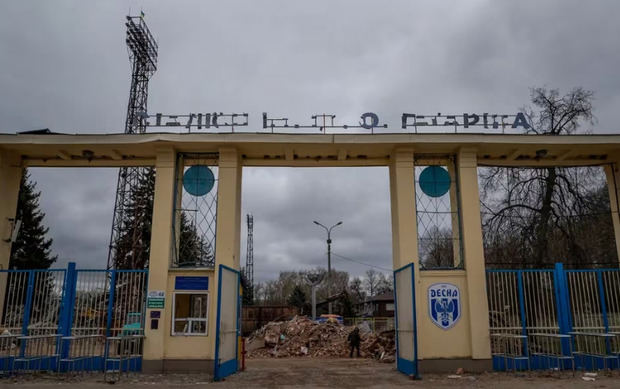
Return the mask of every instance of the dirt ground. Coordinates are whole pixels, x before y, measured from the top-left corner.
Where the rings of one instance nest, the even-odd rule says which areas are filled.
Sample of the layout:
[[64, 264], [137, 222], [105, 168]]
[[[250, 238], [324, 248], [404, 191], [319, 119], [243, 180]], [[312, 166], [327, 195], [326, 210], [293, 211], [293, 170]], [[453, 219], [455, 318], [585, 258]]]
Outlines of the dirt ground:
[[[426, 388], [513, 388], [517, 389], [548, 388], [620, 388], [620, 372], [616, 371], [609, 375], [599, 372], [594, 381], [583, 381], [583, 372], [576, 372], [575, 376], [568, 372], [556, 373], [533, 372], [521, 374], [503, 373], [464, 374], [459, 378], [448, 378], [449, 374], [424, 374], [421, 380], [412, 380], [396, 371], [393, 364], [386, 364], [364, 359], [324, 359], [293, 358], [289, 359], [266, 359], [250, 360], [245, 371], [227, 378], [224, 382], [212, 383], [208, 374], [194, 374], [188, 375], [176, 374], [160, 375], [132, 374], [124, 377], [113, 386], [120, 389], [147, 388], [200, 388], [204, 387], [223, 388], [314, 388], [318, 387], [363, 388], [409, 387]], [[84, 374], [79, 376], [53, 375], [26, 376], [0, 379], [0, 388], [38, 388], [81, 389], [110, 388], [111, 384], [104, 383], [102, 374]]]

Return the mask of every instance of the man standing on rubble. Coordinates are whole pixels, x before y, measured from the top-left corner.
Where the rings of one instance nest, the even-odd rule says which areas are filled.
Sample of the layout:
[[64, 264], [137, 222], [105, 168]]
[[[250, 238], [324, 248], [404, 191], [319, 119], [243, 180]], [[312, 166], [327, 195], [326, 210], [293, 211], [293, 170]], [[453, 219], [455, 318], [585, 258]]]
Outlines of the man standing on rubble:
[[360, 357], [360, 344], [361, 338], [359, 332], [359, 328], [357, 327], [356, 326], [348, 336], [348, 340], [350, 344], [350, 358], [352, 358], [354, 349], [358, 350], [357, 351], [357, 357]]

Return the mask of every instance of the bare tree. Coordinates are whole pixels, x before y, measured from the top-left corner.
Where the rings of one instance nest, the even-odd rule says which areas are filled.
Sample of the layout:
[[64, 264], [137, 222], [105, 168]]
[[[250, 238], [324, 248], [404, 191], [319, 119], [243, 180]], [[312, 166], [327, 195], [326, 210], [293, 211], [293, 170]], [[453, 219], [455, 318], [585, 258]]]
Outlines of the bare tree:
[[433, 226], [422, 236], [420, 238], [420, 263], [422, 268], [426, 269], [449, 268], [454, 266], [454, 241], [452, 231], [445, 228], [441, 228], [437, 226]]
[[365, 272], [366, 277], [364, 281], [364, 284], [366, 288], [368, 295], [372, 297], [376, 295], [378, 285], [380, 280], [379, 279], [379, 272], [373, 269], [370, 269]]
[[363, 282], [361, 278], [355, 277], [350, 281], [349, 285], [349, 289], [351, 293], [351, 297], [352, 297], [355, 303], [360, 303], [365, 301], [366, 297], [366, 293], [363, 286]]
[[380, 272], [379, 274], [379, 278], [376, 290], [376, 294], [379, 295], [389, 293], [393, 293], [393, 279], [390, 275], [389, 277], [384, 274], [386, 273]]
[[[593, 261], [584, 248], [583, 240], [577, 239], [578, 231], [583, 228], [583, 218], [596, 212], [590, 199], [593, 193], [605, 185], [605, 179], [601, 168], [561, 168], [557, 167], [535, 168], [494, 168], [480, 169], [481, 201], [485, 239], [485, 257], [491, 265], [512, 265], [522, 267], [544, 267], [561, 260], [577, 265]], [[531, 90], [531, 100], [535, 108], [525, 109], [531, 126], [528, 132], [553, 136], [574, 134], [584, 124], [593, 123], [592, 103], [593, 93], [582, 88], [576, 88], [562, 96], [557, 89], [535, 88]], [[559, 248], [563, 246], [570, 248], [561, 252], [568, 257], [558, 258]], [[544, 158], [547, 153], [545, 149], [536, 152], [537, 158]]]

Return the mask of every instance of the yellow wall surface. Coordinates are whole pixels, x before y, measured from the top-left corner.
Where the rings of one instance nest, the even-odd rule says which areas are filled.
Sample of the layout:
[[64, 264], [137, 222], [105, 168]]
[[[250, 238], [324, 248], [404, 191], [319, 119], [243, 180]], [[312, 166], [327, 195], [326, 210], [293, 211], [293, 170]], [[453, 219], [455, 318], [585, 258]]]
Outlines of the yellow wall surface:
[[471, 358], [476, 359], [486, 359], [491, 358], [488, 304], [486, 288], [486, 279], [479, 192], [478, 181], [478, 167], [475, 149], [460, 149], [457, 155], [457, 166], [459, 177], [460, 200], [459, 209], [461, 214], [462, 226], [461, 234], [468, 291], [467, 301], [463, 299], [463, 304], [468, 306], [471, 316], [471, 322], [469, 339], [471, 343]]
[[[176, 165], [176, 155], [173, 148], [163, 148], [158, 151], [156, 165], [156, 175], [154, 199], [149, 266], [148, 291], [167, 291], [169, 278], [168, 273], [172, 248], [171, 239], [171, 232], [173, 208], [173, 193]], [[147, 309], [146, 315], [147, 321], [145, 332], [144, 359], [158, 361], [164, 359], [164, 343], [166, 331], [166, 324], [170, 319], [171, 296], [167, 293], [165, 299], [165, 310], [162, 310], [159, 328], [154, 330], [150, 329], [150, 314], [153, 309]]]
[[[457, 358], [470, 358], [472, 353], [470, 339], [471, 318], [469, 309], [466, 274], [463, 270], [443, 271], [420, 271], [419, 286], [416, 290], [420, 293], [417, 303], [418, 353], [420, 359]], [[433, 323], [429, 312], [428, 297], [428, 288], [434, 283], [449, 283], [457, 286], [460, 292], [461, 308], [461, 317], [451, 328], [444, 330]]]
[[[462, 358], [487, 359], [491, 357], [490, 353], [488, 312], [485, 283], [485, 272], [478, 190], [476, 154], [474, 150], [460, 150], [457, 156], [456, 170], [451, 173], [457, 175], [460, 195], [459, 202], [455, 201], [458, 196], [452, 194], [454, 206], [459, 208], [462, 228], [455, 229], [461, 231], [460, 239], [463, 246], [465, 270], [419, 271], [418, 239], [415, 204], [415, 161], [413, 148], [397, 148], [391, 155], [390, 180], [393, 256], [394, 270], [413, 262], [415, 271], [415, 298], [416, 302], [419, 358], [424, 359], [449, 358]], [[455, 284], [460, 289], [461, 316], [458, 322], [452, 327], [446, 330], [440, 328], [431, 321], [428, 309], [428, 286], [441, 282]]]
[[13, 230], [14, 222], [10, 220], [15, 219], [17, 207], [17, 202], [22, 172], [21, 159], [19, 155], [0, 150], [0, 269], [7, 269], [8, 267], [11, 248], [11, 241], [9, 239]]
[[[0, 150], [0, 269], [8, 269], [12, 243], [10, 239], [15, 225], [14, 219], [16, 215], [18, 197], [21, 178], [23, 172], [21, 159], [19, 155], [5, 151]], [[0, 312], [3, 312], [7, 280], [7, 273], [0, 273]]]

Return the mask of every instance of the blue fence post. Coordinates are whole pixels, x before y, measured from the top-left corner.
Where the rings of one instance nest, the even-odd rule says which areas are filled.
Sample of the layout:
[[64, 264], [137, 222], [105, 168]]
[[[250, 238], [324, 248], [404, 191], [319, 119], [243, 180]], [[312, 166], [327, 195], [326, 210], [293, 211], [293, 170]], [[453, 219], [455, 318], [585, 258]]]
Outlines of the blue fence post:
[[[61, 337], [66, 337], [71, 336], [75, 300], [77, 283], [77, 277], [76, 264], [73, 262], [69, 262], [67, 268], [65, 275], [64, 289], [59, 322], [59, 330]], [[59, 353], [61, 361], [69, 356], [70, 348], [70, 342], [60, 341], [60, 351]], [[59, 365], [60, 370], [64, 370], [60, 364], [60, 360]]]
[[[29, 334], [28, 328], [32, 309], [32, 304], [34, 292], [34, 287], [36, 274], [34, 270], [28, 270], [28, 277], [26, 297], [24, 308], [22, 327], [22, 336], [28, 336]], [[27, 340], [25, 340], [21, 342], [20, 353], [20, 357], [24, 357], [25, 352], [27, 344]]]
[[113, 312], [115, 296], [115, 292], [117, 273], [118, 272], [114, 269], [111, 270], [110, 289], [109, 298], [107, 312], [106, 333], [106, 337], [109, 337], [111, 333], [111, 328], [113, 320]]
[[[109, 346], [107, 338], [111, 336], [111, 328], [113, 324], [114, 307], [115, 293], [117, 278], [117, 273], [116, 269], [111, 270], [110, 289], [107, 311], [106, 330], [106, 339], [105, 341], [102, 365], [102, 370], [107, 371], [107, 361], [109, 353]], [[120, 361], [119, 364], [120, 367]], [[118, 368], [121, 369], [121, 367]]]
[[[560, 333], [565, 335], [571, 332], [571, 314], [570, 310], [568, 284], [566, 278], [566, 273], [562, 263], [556, 263], [554, 271], [555, 288], [558, 322]], [[570, 343], [572, 340], [568, 339], [564, 339], [561, 341], [562, 347], [562, 354], [566, 356], [570, 356]]]
[[[523, 356], [529, 355], [528, 354], [527, 323], [525, 307], [524, 295], [523, 272], [522, 270], [517, 270], [518, 293], [519, 303], [522, 328], [522, 335], [526, 337], [522, 345], [523, 349], [522, 350]], [[517, 370], [516, 365], [516, 360], [514, 361], [515, 365], [515, 370]]]

